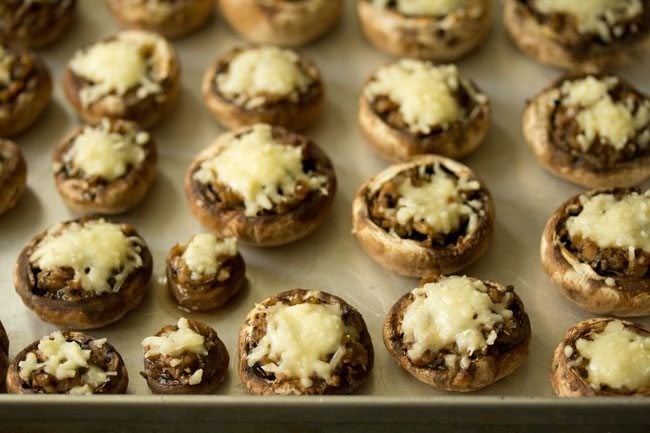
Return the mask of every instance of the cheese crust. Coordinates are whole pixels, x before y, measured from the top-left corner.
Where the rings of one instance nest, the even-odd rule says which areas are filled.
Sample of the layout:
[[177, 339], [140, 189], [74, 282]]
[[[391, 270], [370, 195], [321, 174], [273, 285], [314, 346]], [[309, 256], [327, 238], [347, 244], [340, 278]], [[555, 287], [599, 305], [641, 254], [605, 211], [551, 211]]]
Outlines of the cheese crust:
[[[544, 269], [554, 285], [570, 300], [586, 310], [595, 313], [622, 316], [642, 316], [650, 313], [650, 282], [648, 275], [650, 256], [645, 250], [642, 235], [644, 228], [643, 216], [647, 214], [648, 198], [646, 194], [636, 189], [624, 188], [590, 190], [570, 198], [555, 211], [546, 224], [541, 242], [541, 258]], [[621, 234], [620, 241], [613, 234], [619, 230]]]
[[413, 159], [409, 162], [391, 166], [365, 182], [357, 191], [352, 206], [353, 233], [366, 253], [383, 266], [402, 275], [420, 277], [430, 271], [447, 274], [466, 267], [485, 253], [491, 241], [494, 225], [494, 205], [490, 194], [485, 186], [469, 168], [455, 161], [435, 155], [425, 155]]

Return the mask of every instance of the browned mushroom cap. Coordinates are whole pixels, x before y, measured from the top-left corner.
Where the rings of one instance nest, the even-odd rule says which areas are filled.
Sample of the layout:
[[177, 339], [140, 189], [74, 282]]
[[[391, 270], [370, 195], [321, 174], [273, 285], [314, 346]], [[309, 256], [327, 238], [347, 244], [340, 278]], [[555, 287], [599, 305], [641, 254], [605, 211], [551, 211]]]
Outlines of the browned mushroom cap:
[[257, 123], [266, 123], [298, 131], [306, 129], [314, 124], [319, 117], [324, 107], [325, 91], [320, 72], [314, 62], [305, 56], [293, 51], [287, 51], [297, 58], [296, 65], [299, 69], [310, 81], [305, 90], [295, 89], [287, 94], [281, 95], [272, 94], [226, 95], [219, 86], [217, 77], [227, 73], [233, 59], [245, 52], [255, 50], [278, 50], [274, 47], [262, 47], [248, 46], [235, 48], [225, 53], [214, 61], [203, 77], [202, 92], [206, 106], [215, 119], [224, 127], [232, 129]]
[[0, 39], [3, 43], [30, 48], [41, 48], [50, 45], [58, 40], [72, 27], [71, 22], [74, 16], [76, 0], [31, 1], [11, 0], [0, 1]]
[[[156, 174], [157, 158], [156, 144], [152, 136], [139, 128], [136, 123], [120, 120], [105, 119], [100, 125], [95, 127], [88, 125], [79, 127], [67, 135], [55, 148], [52, 158], [55, 183], [58, 190], [66, 205], [76, 212], [87, 214], [118, 214], [135, 207], [143, 199], [153, 183]], [[85, 133], [92, 130], [105, 132], [109, 134], [119, 134], [126, 140], [139, 147], [143, 150], [143, 160], [134, 165], [129, 163], [123, 176], [110, 180], [96, 174], [88, 174], [74, 164], [74, 159], [70, 157], [77, 139]]]
[[[193, 311], [207, 311], [215, 309], [225, 304], [237, 294], [245, 283], [246, 268], [244, 260], [239, 251], [233, 256], [225, 256], [214, 274], [202, 275], [195, 278], [188, 265], [182, 257], [188, 246], [189, 242], [182, 244], [177, 244], [169, 251], [166, 261], [166, 273], [168, 286], [173, 296], [181, 306]], [[227, 276], [223, 275], [224, 271]]]
[[[383, 266], [402, 275], [419, 277], [428, 272], [436, 272], [440, 274], [449, 274], [468, 266], [487, 251], [493, 235], [495, 215], [494, 205], [490, 194], [486, 187], [469, 168], [455, 161], [435, 155], [425, 155], [413, 159], [409, 162], [391, 166], [365, 182], [356, 193], [352, 206], [353, 233], [366, 253]], [[403, 182], [412, 177], [418, 179], [421, 170], [431, 173], [435, 166], [440, 166], [442, 170], [457, 179], [463, 178], [471, 182], [478, 182], [478, 189], [468, 192], [464, 202], [475, 201], [481, 205], [476, 211], [477, 221], [474, 231], [468, 231], [469, 220], [461, 221], [460, 226], [448, 234], [438, 232], [423, 221], [405, 226], [399, 223], [396, 216], [398, 194], [396, 180]]]
[[[145, 92], [141, 92], [145, 87], [140, 84], [132, 86], [122, 94], [111, 88], [105, 96], [98, 92], [97, 99], [91, 98], [85, 102], [81, 96], [82, 89], [86, 91], [98, 84], [89, 78], [77, 75], [69, 63], [64, 74], [64, 89], [66, 96], [80, 116], [89, 124], [97, 124], [104, 118], [123, 119], [135, 122], [145, 129], [152, 127], [166, 117], [174, 107], [179, 95], [181, 86], [180, 77], [180, 64], [172, 45], [162, 37], [153, 33], [137, 30], [123, 31], [81, 49], [74, 56], [89, 52], [97, 44], [110, 42], [115, 40], [124, 42], [130, 46], [137, 46], [150, 62], [147, 73], [150, 80], [159, 86], [159, 91], [154, 91], [150, 84]], [[102, 63], [113, 62], [113, 57], [107, 56], [102, 59]], [[104, 69], [109, 64], [102, 64]]]
[[403, 57], [423, 58], [438, 61], [451, 61], [459, 59], [475, 49], [484, 41], [491, 26], [493, 6], [491, 0], [468, 0], [461, 7], [439, 15], [413, 14], [405, 14], [401, 12], [395, 2], [385, 2], [387, 6], [380, 6], [372, 0], [357, 0], [357, 13], [362, 30], [370, 42], [377, 48], [387, 53]]
[[[50, 375], [41, 368], [34, 371], [27, 382], [20, 377], [20, 362], [25, 361], [29, 353], [34, 353], [39, 361], [45, 361], [44, 354], [37, 349], [41, 340], [36, 340], [16, 355], [10, 364], [7, 376], [7, 391], [11, 394], [68, 394], [73, 388], [84, 386], [86, 383], [82, 376], [89, 369], [83, 367], [76, 369], [75, 376], [71, 378], [57, 380], [55, 376]], [[87, 361], [89, 366], [95, 366], [106, 372], [109, 380], [105, 383], [92, 390], [92, 394], [125, 394], [128, 384], [128, 374], [122, 358], [115, 348], [104, 339], [98, 339], [79, 332], [65, 330], [62, 334], [66, 342], [75, 342], [79, 344], [82, 350], [90, 350], [90, 355]]]
[[584, 131], [578, 122], [577, 117], [583, 108], [577, 111], [575, 106], [563, 103], [565, 96], [563, 87], [588, 80], [596, 80], [600, 83], [608, 83], [607, 93], [614, 104], [627, 106], [632, 120], [636, 117], [642, 119], [641, 111], [650, 108], [650, 99], [636, 89], [628, 82], [616, 76], [600, 74], [572, 74], [562, 76], [528, 102], [523, 117], [523, 131], [527, 142], [544, 168], [555, 175], [587, 188], [596, 188], [637, 185], [650, 176], [650, 126], [633, 127], [635, 133], [619, 148], [610, 143], [609, 139], [598, 136], [594, 137], [587, 150], [583, 148]]
[[[340, 298], [322, 291], [296, 289], [279, 293], [263, 301], [250, 311], [240, 329], [238, 348], [238, 372], [249, 393], [255, 395], [302, 395], [347, 394], [359, 388], [367, 379], [374, 365], [374, 352], [372, 342], [365, 323], [360, 313]], [[264, 371], [263, 366], [274, 361], [263, 359], [249, 366], [249, 356], [267, 333], [269, 309], [281, 305], [293, 306], [299, 304], [336, 305], [340, 307], [342, 320], [347, 329], [344, 333], [341, 343], [345, 345], [346, 351], [332, 372], [332, 377], [327, 381], [319, 377], [311, 377], [311, 386], [305, 386], [300, 379], [288, 377], [281, 373], [276, 374]], [[329, 354], [330, 358], [335, 354]], [[325, 361], [331, 361], [328, 357]]]
[[[646, 338], [650, 337], [650, 331], [633, 322], [619, 320], [612, 318], [596, 318], [583, 321], [571, 327], [561, 342], [554, 351], [551, 367], [551, 384], [557, 396], [564, 397], [600, 396], [628, 396], [645, 397], [650, 396], [650, 383], [646, 382], [645, 386], [640, 389], [632, 390], [621, 388], [612, 388], [606, 385], [600, 384], [593, 386], [589, 379], [589, 372], [587, 368], [590, 360], [585, 358], [576, 347], [576, 342], [581, 339], [588, 341], [593, 340], [594, 336], [603, 332], [608, 325], [613, 322], [620, 322], [625, 329]], [[619, 353], [610, 351], [611, 357], [610, 362], [618, 362], [626, 364], [615, 356]], [[623, 366], [610, 364], [611, 369], [615, 371]]]
[[[141, 374], [146, 380], [151, 391], [156, 394], [208, 394], [216, 390], [225, 378], [229, 362], [229, 356], [226, 348], [214, 329], [206, 324], [192, 320], [188, 320], [189, 327], [204, 337], [204, 344], [207, 351], [207, 355], [196, 354], [191, 352], [186, 352], [176, 357], [158, 354], [147, 357], [145, 346], [144, 370]], [[164, 336], [179, 329], [177, 325], [165, 325], [155, 336]], [[203, 370], [200, 384], [190, 384], [191, 376], [199, 369]]]
[[[488, 97], [481, 92], [475, 84], [459, 75], [454, 81], [458, 83], [456, 89], [449, 88], [450, 97], [460, 108], [458, 117], [443, 124], [430, 125], [430, 131], [415, 130], [403, 116], [400, 103], [391, 99], [389, 95], [377, 94], [370, 98], [367, 93], [369, 88], [375, 84], [381, 71], [390, 68], [401, 68], [411, 71], [406, 79], [410, 79], [418, 68], [445, 69], [456, 70], [454, 65], [434, 65], [433, 63], [408, 59], [403, 59], [381, 68], [367, 80], [359, 98], [358, 124], [363, 137], [380, 156], [391, 161], [406, 161], [417, 155], [424, 154], [437, 154], [455, 159], [461, 159], [476, 150], [486, 137], [491, 121], [491, 108]], [[432, 94], [439, 91], [433, 82], [430, 90]]]
[[8, 354], [9, 350], [9, 340], [7, 334], [3, 325], [0, 320], [0, 392], [3, 392], [5, 389], [5, 384], [9, 362]]
[[[508, 296], [505, 307], [513, 313], [512, 318], [504, 320], [500, 325], [494, 343], [483, 350], [476, 351], [469, 356], [467, 369], [461, 367], [462, 362], [455, 361], [453, 366], [447, 365], [445, 357], [450, 355], [459, 358], [461, 354], [455, 344], [434, 353], [428, 350], [421, 359], [414, 361], [408, 355], [409, 346], [404, 340], [404, 333], [402, 329], [402, 323], [406, 310], [415, 301], [412, 292], [405, 294], [391, 308], [385, 320], [383, 328], [383, 340], [388, 351], [400, 366], [422, 382], [440, 390], [462, 392], [474, 391], [485, 387], [511, 374], [523, 363], [527, 356], [531, 335], [530, 322], [521, 300], [514, 292], [511, 286], [505, 287], [498, 283], [490, 281], [481, 281], [487, 288], [487, 293], [495, 304], [503, 303]], [[446, 279], [459, 277], [444, 277], [433, 274], [429, 274], [420, 281], [420, 287]], [[481, 280], [469, 278], [473, 282]], [[444, 314], [454, 314], [453, 310]]]
[[33, 124], [40, 116], [49, 102], [52, 88], [50, 73], [45, 65], [35, 54], [19, 49], [10, 48], [0, 45], [0, 58], [7, 64], [9, 82], [0, 89], [0, 136], [7, 137], [12, 137], [24, 131]]
[[253, 42], [290, 46], [299, 46], [304, 45], [322, 36], [335, 26], [342, 12], [343, 0], [312, 0], [292, 1], [270, 0], [219, 0], [222, 15], [233, 28], [245, 38]]
[[545, 226], [541, 241], [541, 260], [545, 271], [555, 286], [570, 300], [585, 310], [598, 314], [611, 314], [619, 316], [642, 316], [650, 313], [650, 279], [648, 275], [648, 265], [650, 261], [650, 254], [639, 248], [632, 248], [633, 256], [628, 248], [619, 248], [615, 247], [599, 248], [594, 240], [577, 238], [571, 239], [566, 224], [568, 219], [579, 214], [583, 208], [583, 202], [599, 195], [612, 195], [618, 200], [630, 194], [639, 194], [640, 190], [632, 189], [616, 188], [589, 191], [572, 197], [559, 207], [552, 215]]
[[202, 27], [211, 16], [214, 6], [213, 0], [154, 1], [142, 0], [106, 0], [109, 9], [115, 19], [124, 27], [132, 28], [155, 32], [167, 37], [173, 38], [186, 35]]
[[[87, 329], [105, 326], [118, 320], [140, 303], [149, 283], [152, 271], [152, 256], [146, 244], [130, 224], [118, 224], [124, 235], [138, 240], [139, 255], [142, 263], [127, 275], [120, 285], [119, 291], [98, 294], [84, 289], [81, 283], [75, 280], [75, 270], [64, 267], [46, 271], [39, 269], [36, 264], [31, 263], [31, 256], [49, 232], [44, 231], [35, 236], [19, 255], [14, 274], [14, 283], [16, 291], [25, 304], [29, 308], [43, 320], [63, 328], [74, 329]], [[85, 217], [80, 219], [62, 223], [59, 228], [64, 231], [66, 226], [76, 222], [82, 226], [102, 219]], [[60, 230], [55, 225], [54, 230]]]
[[12, 141], [0, 138], [0, 215], [15, 206], [23, 192], [25, 187], [27, 174], [27, 166], [18, 146]]
[[[505, 26], [512, 41], [521, 51], [542, 63], [570, 70], [600, 71], [609, 66], [627, 62], [643, 49], [650, 39], [650, 1], [643, 0], [642, 11], [637, 16], [620, 19], [617, 14], [611, 14], [615, 22], [600, 20], [598, 32], [580, 32], [577, 19], [568, 13], [558, 12], [545, 14], [536, 6], [536, 2], [520, 0], [505, 0], [503, 17]], [[601, 30], [605, 32], [605, 37], [599, 34]]]
[[246, 216], [246, 210], [243, 199], [228, 186], [218, 183], [201, 184], [194, 176], [203, 162], [218, 154], [229, 145], [231, 141], [265, 125], [252, 125], [224, 134], [217, 138], [213, 145], [203, 151], [195, 158], [186, 172], [185, 181], [185, 190], [193, 215], [206, 227], [221, 237], [237, 237], [239, 241], [259, 246], [270, 246], [283, 245], [305, 237], [319, 226], [325, 219], [334, 200], [337, 183], [332, 163], [323, 151], [308, 138], [280, 127], [272, 127], [272, 135], [274, 140], [284, 145], [300, 147], [302, 151], [302, 166], [315, 176], [321, 176], [325, 179], [322, 188], [307, 191], [304, 197], [298, 197], [279, 206], [275, 204], [272, 209], [260, 211], [254, 216]]

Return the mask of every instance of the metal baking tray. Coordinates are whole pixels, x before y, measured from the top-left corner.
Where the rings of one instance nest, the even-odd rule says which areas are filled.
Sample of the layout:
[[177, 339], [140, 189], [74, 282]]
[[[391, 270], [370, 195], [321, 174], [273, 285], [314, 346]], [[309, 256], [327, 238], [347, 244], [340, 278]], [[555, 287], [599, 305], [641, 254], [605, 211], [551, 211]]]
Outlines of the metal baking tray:
[[[142, 367], [141, 339], [186, 314], [175, 306], [160, 279], [164, 274], [164, 258], [172, 245], [203, 229], [191, 216], [183, 190], [183, 175], [192, 158], [223, 131], [205, 110], [199, 88], [203, 73], [218, 54], [243, 42], [217, 14], [204, 30], [174, 42], [182, 63], [182, 95], [172, 115], [152, 131], [159, 146], [159, 171], [151, 192], [137, 208], [116, 218], [133, 224], [147, 241], [154, 258], [154, 278], [142, 304], [113, 325], [88, 332], [108, 339], [125, 358], [130, 377], [128, 396], [82, 398], [67, 396], [0, 396], [0, 431], [78, 431], [127, 430], [169, 432], [209, 430], [238, 431], [345, 431], [405, 429], [409, 431], [470, 429], [480, 431], [532, 431], [557, 431], [558, 425], [584, 431], [648, 431], [650, 400], [614, 399], [569, 400], [555, 398], [549, 382], [549, 365], [553, 350], [571, 325], [592, 316], [571, 304], [552, 286], [541, 269], [538, 250], [543, 225], [554, 209], [581, 189], [545, 173], [523, 140], [520, 123], [524, 102], [558, 76], [560, 71], [539, 65], [516, 50], [508, 40], [500, 21], [501, 2], [495, 2], [495, 25], [483, 48], [459, 62], [461, 73], [474, 80], [490, 97], [494, 119], [486, 142], [464, 161], [485, 180], [496, 201], [497, 221], [494, 241], [486, 255], [463, 272], [469, 275], [514, 285], [530, 315], [533, 333], [528, 360], [513, 375], [481, 391], [462, 395], [435, 391], [401, 370], [385, 351], [381, 338], [381, 324], [390, 306], [418, 281], [391, 274], [365, 255], [351, 234], [351, 201], [360, 183], [389, 165], [373, 153], [360, 136], [356, 124], [357, 96], [366, 77], [392, 58], [375, 50], [364, 40], [356, 21], [353, 0], [348, 0], [343, 21], [329, 36], [301, 50], [316, 61], [325, 78], [327, 101], [323, 117], [308, 134], [332, 157], [340, 185], [331, 213], [323, 225], [307, 238], [283, 247], [261, 249], [241, 247], [247, 266], [247, 286], [228, 306], [210, 313], [188, 315], [214, 326], [232, 355], [226, 383], [212, 396], [162, 397], [151, 395], [139, 373]], [[236, 372], [236, 343], [239, 325], [254, 303], [280, 291], [297, 287], [318, 288], [340, 296], [359, 309], [366, 320], [376, 349], [376, 366], [367, 384], [351, 397], [259, 398], [247, 396]], [[0, 218], [0, 318], [8, 331], [11, 357], [30, 342], [56, 330], [29, 311], [14, 292], [12, 277], [15, 260], [23, 246], [38, 232], [58, 222], [77, 217], [66, 208], [55, 189], [49, 162], [54, 144], [80, 123], [64, 96], [61, 83], [64, 67], [76, 49], [119, 30], [101, 1], [81, 1], [73, 29], [59, 44], [40, 52], [52, 72], [55, 85], [53, 99], [39, 122], [16, 139], [28, 160], [28, 188], [16, 208]], [[645, 56], [615, 71], [644, 91], [650, 91], [650, 56]], [[648, 328], [650, 318], [636, 320]]]

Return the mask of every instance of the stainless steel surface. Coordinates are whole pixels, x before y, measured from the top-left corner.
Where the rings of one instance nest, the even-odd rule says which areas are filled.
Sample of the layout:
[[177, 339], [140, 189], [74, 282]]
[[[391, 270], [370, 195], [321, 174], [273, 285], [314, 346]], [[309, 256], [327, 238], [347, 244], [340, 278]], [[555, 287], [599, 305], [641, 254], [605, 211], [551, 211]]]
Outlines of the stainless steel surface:
[[[470, 396], [435, 391], [403, 372], [383, 349], [380, 326], [389, 307], [406, 291], [416, 286], [417, 280], [397, 276], [381, 268], [362, 252], [351, 232], [350, 207], [357, 186], [388, 165], [366, 146], [356, 128], [357, 95], [366, 77], [391, 58], [369, 47], [360, 32], [349, 0], [345, 18], [330, 36], [302, 50], [314, 59], [322, 71], [327, 89], [327, 109], [315, 128], [307, 132], [333, 159], [340, 186], [331, 215], [322, 226], [306, 239], [284, 247], [261, 249], [241, 247], [248, 269], [248, 287], [231, 303], [214, 313], [189, 315], [213, 325], [232, 354], [229, 375], [215, 397], [168, 399], [151, 396], [139, 372], [142, 367], [141, 339], [183, 315], [158, 280], [164, 273], [164, 258], [170, 246], [202, 230], [189, 212], [182, 186], [184, 172], [192, 158], [222, 132], [203, 106], [199, 89], [202, 75], [216, 55], [242, 42], [218, 16], [202, 31], [174, 43], [183, 64], [182, 95], [172, 115], [152, 132], [159, 144], [159, 173], [151, 192], [139, 207], [116, 218], [133, 224], [145, 238], [154, 256], [154, 278], [143, 303], [116, 324], [89, 332], [108, 339], [124, 356], [131, 377], [128, 392], [139, 396], [80, 399], [61, 397], [26, 399], [0, 395], [0, 428], [27, 416], [32, 423], [50, 416], [74, 420], [61, 424], [81, 426], [92, 416], [135, 423], [137, 418], [151, 420], [146, 410], [157, 410], [166, 431], [172, 431], [171, 416], [184, 414], [184, 408], [196, 407], [204, 428], [210, 416], [228, 420], [232, 429], [245, 429], [258, 422], [269, 422], [269, 408], [287, 416], [296, 407], [296, 421], [335, 420], [338, 413], [350, 426], [357, 410], [366, 425], [400, 420], [399, 413], [422, 414], [413, 424], [439, 417], [449, 424], [480, 424], [478, 414], [494, 424], [525, 424], [529, 413], [531, 424], [558, 423], [597, 426], [610, 411], [621, 416], [621, 423], [645, 423], [641, 413], [650, 409], [648, 401], [604, 400], [577, 403], [555, 399], [548, 379], [552, 350], [572, 324], [592, 316], [565, 300], [542, 273], [538, 251], [542, 227], [554, 209], [580, 189], [544, 172], [523, 140], [520, 120], [524, 102], [561, 73], [540, 65], [520, 54], [508, 40], [500, 22], [501, 3], [496, 1], [495, 26], [483, 48], [459, 62], [461, 73], [475, 80], [490, 97], [494, 113], [492, 128], [485, 143], [464, 162], [482, 176], [494, 195], [497, 213], [496, 236], [486, 256], [465, 270], [465, 274], [515, 285], [531, 317], [533, 334], [528, 361], [510, 377]], [[361, 311], [369, 327], [376, 350], [376, 365], [368, 384], [354, 396], [332, 399], [259, 399], [246, 396], [236, 372], [236, 343], [238, 328], [253, 303], [284, 289], [317, 288], [339, 295]], [[62, 71], [76, 49], [119, 30], [101, 1], [80, 1], [77, 19], [69, 35], [55, 46], [40, 53], [52, 71], [55, 84], [54, 98], [39, 123], [17, 139], [29, 165], [28, 189], [16, 209], [0, 217], [0, 289], [4, 293], [0, 314], [11, 341], [11, 357], [32, 341], [55, 330], [27, 309], [13, 290], [12, 275], [16, 256], [33, 235], [55, 223], [75, 217], [64, 205], [56, 191], [50, 169], [51, 152], [56, 142], [79, 123], [61, 88]], [[650, 56], [616, 71], [644, 91], [650, 92]], [[650, 327], [649, 318], [636, 321]], [[479, 411], [465, 413], [462, 407]]]

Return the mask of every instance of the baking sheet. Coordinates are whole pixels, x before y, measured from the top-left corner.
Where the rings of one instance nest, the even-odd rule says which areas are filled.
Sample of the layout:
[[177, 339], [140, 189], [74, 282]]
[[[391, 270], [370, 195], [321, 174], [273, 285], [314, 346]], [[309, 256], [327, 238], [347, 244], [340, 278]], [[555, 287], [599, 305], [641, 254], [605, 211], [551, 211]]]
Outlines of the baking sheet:
[[[519, 126], [524, 102], [561, 73], [538, 64], [521, 54], [510, 44], [500, 22], [501, 4], [495, 1], [495, 25], [485, 46], [459, 63], [461, 73], [474, 80], [489, 95], [493, 110], [493, 124], [487, 139], [475, 153], [463, 161], [484, 178], [495, 199], [497, 218], [495, 238], [487, 254], [464, 272], [468, 275], [514, 285], [530, 315], [533, 333], [528, 360], [513, 375], [468, 397], [433, 390], [401, 370], [385, 351], [381, 338], [381, 324], [389, 308], [402, 294], [416, 286], [418, 280], [397, 276], [385, 270], [364, 254], [351, 232], [351, 201], [360, 183], [389, 165], [371, 152], [356, 128], [357, 97], [363, 82], [375, 69], [393, 59], [368, 46], [361, 34], [354, 14], [354, 1], [346, 1], [345, 17], [330, 36], [302, 50], [316, 61], [324, 77], [328, 97], [324, 114], [316, 126], [307, 132], [332, 158], [340, 185], [331, 214], [317, 231], [305, 239], [283, 247], [263, 249], [240, 247], [247, 266], [248, 285], [229, 305], [212, 313], [187, 315], [176, 307], [158, 277], [164, 276], [164, 259], [171, 246], [202, 230], [189, 211], [182, 186], [184, 173], [192, 158], [222, 132], [202, 104], [200, 85], [203, 73], [217, 55], [242, 42], [217, 15], [202, 31], [173, 43], [182, 61], [182, 97], [172, 115], [152, 132], [159, 146], [159, 170], [155, 184], [141, 205], [116, 219], [133, 224], [150, 246], [154, 259], [154, 273], [151, 286], [141, 305], [115, 324], [88, 333], [107, 338], [123, 355], [130, 375], [129, 394], [149, 395], [145, 381], [138, 374], [142, 367], [141, 339], [184, 315], [207, 322], [217, 330], [232, 356], [227, 380], [215, 394], [230, 396], [245, 405], [260, 401], [247, 395], [236, 373], [236, 342], [239, 327], [252, 304], [280, 291], [295, 288], [316, 288], [336, 294], [358, 308], [366, 320], [375, 346], [376, 364], [368, 383], [356, 394], [369, 398], [347, 397], [350, 402], [379, 405], [388, 401], [400, 406], [414, 398], [426, 403], [482, 401], [485, 405], [499, 401], [493, 397], [508, 398], [511, 404], [537, 399], [545, 402], [554, 395], [549, 382], [549, 365], [553, 350], [570, 325], [593, 316], [570, 304], [548, 281], [540, 265], [538, 250], [543, 225], [554, 209], [580, 189], [544, 172], [525, 143]], [[80, 123], [64, 96], [61, 84], [63, 69], [75, 50], [119, 30], [101, 1], [80, 1], [74, 28], [60, 43], [40, 53], [52, 71], [55, 87], [52, 101], [38, 124], [15, 140], [24, 152], [29, 168], [27, 191], [15, 209], [0, 217], [0, 288], [3, 294], [0, 315], [11, 341], [10, 357], [32, 341], [56, 330], [25, 307], [15, 293], [12, 281], [14, 263], [22, 247], [38, 232], [58, 222], [77, 217], [65, 207], [54, 186], [49, 163], [54, 144]], [[650, 91], [650, 56], [646, 56], [616, 71], [646, 93]], [[10, 409], [16, 397], [0, 395], [0, 406]], [[175, 402], [150, 396], [129, 402]], [[650, 327], [650, 318], [636, 320]], [[300, 401], [311, 405], [317, 400], [306, 398]], [[55, 400], [61, 404], [80, 400]], [[231, 400], [216, 398], [223, 404]], [[93, 401], [111, 401], [109, 397]]]

